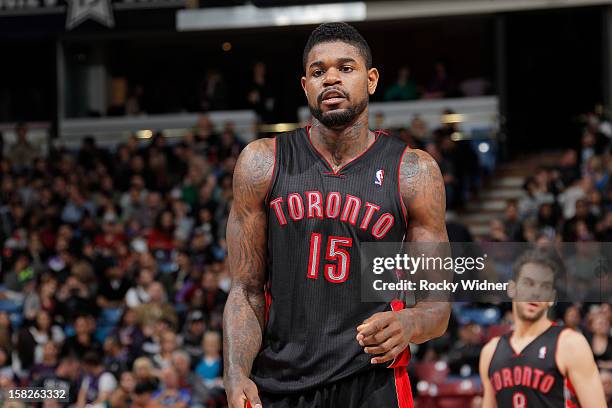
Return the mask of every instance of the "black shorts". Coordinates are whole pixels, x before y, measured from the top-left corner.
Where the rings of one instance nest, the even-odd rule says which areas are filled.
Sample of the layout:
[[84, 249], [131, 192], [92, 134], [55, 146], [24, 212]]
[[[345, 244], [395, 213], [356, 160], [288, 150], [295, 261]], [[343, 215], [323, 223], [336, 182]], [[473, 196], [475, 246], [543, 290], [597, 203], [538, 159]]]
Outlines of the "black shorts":
[[408, 375], [405, 366], [394, 368], [374, 368], [348, 377], [339, 381], [301, 393], [289, 394], [279, 394], [259, 393], [264, 408], [414, 408]]

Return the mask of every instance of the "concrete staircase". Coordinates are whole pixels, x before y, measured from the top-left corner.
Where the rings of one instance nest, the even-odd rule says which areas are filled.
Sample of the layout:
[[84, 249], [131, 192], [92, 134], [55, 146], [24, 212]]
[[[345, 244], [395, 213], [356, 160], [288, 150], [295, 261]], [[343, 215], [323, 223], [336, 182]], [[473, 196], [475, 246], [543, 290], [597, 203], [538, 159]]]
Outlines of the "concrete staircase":
[[496, 170], [494, 174], [475, 198], [471, 199], [463, 210], [458, 213], [458, 219], [468, 227], [475, 239], [484, 239], [489, 233], [489, 222], [494, 219], [501, 219], [508, 199], [520, 199], [524, 193], [522, 186], [527, 178], [535, 173], [539, 166], [552, 166], [557, 164], [561, 153], [551, 152], [524, 156], [500, 165]]

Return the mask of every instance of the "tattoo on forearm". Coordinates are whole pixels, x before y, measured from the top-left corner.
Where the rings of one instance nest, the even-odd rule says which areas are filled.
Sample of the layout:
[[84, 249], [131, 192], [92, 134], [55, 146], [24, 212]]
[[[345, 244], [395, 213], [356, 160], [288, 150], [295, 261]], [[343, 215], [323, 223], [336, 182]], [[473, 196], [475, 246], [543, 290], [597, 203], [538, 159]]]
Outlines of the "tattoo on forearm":
[[223, 341], [226, 379], [230, 380], [236, 376], [248, 376], [255, 358], [260, 349], [263, 337], [265, 308], [264, 286], [266, 277], [266, 259], [267, 219], [264, 201], [272, 175], [274, 163], [274, 152], [273, 145], [267, 141], [258, 141], [245, 149], [236, 166], [234, 177], [234, 200], [227, 227], [228, 256], [232, 285], [224, 313], [224, 336]]

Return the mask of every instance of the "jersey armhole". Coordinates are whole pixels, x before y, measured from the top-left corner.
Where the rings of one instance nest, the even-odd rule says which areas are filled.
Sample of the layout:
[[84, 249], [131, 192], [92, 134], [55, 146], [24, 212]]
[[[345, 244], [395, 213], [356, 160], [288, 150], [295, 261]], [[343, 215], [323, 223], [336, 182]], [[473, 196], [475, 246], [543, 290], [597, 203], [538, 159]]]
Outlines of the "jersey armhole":
[[270, 179], [264, 201], [266, 208], [268, 208], [270, 195], [272, 191], [277, 177], [278, 169], [278, 164], [277, 166], [278, 159], [277, 154], [278, 156], [278, 136], [274, 136], [274, 161], [272, 175]]
[[560, 366], [558, 362], [558, 352], [560, 340], [563, 333], [568, 330], [572, 330], [572, 329], [568, 327], [563, 327], [565, 328], [562, 328], [558, 335], [555, 343], [554, 356], [554, 363], [557, 369], [561, 375], [565, 378], [567, 378], [566, 373], [562, 372]]
[[407, 209], [404, 202], [401, 189], [401, 168], [404, 156], [410, 148], [409, 146], [406, 146], [400, 156], [399, 161], [397, 168], [397, 193], [399, 197], [399, 201], [404, 221], [404, 226], [407, 230], [408, 220]]
[[487, 370], [487, 376], [489, 377], [489, 381], [491, 381], [491, 374], [492, 374], [491, 370], [492, 364], [498, 351], [500, 347], [500, 344], [504, 337], [504, 335], [500, 335], [502, 336], [499, 336], [496, 344], [490, 359], [489, 364]]

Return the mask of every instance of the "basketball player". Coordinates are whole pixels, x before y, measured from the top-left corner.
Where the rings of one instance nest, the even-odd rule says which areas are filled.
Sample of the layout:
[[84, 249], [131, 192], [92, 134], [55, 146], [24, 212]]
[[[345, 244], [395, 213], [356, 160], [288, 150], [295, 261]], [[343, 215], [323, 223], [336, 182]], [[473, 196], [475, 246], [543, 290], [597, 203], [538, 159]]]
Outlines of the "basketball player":
[[446, 242], [444, 184], [437, 164], [426, 152], [409, 149], [402, 141], [368, 129], [368, 99], [376, 90], [379, 74], [372, 66], [370, 47], [353, 27], [343, 23], [322, 24], [312, 32], [303, 54], [304, 74], [301, 81], [313, 119], [312, 126], [251, 143], [242, 153], [235, 168], [234, 199], [227, 230], [232, 286], [224, 313], [224, 380], [230, 408], [339, 407], [413, 407], [406, 370], [409, 342], [421, 343], [444, 334], [448, 323], [451, 305], [443, 302], [424, 301], [404, 310], [402, 303], [365, 303], [360, 300], [360, 244], [366, 242], [400, 242], [405, 239], [422, 242]]
[[547, 318], [548, 309], [552, 306], [555, 297], [554, 280], [558, 266], [544, 251], [532, 250], [521, 255], [514, 265], [514, 276], [507, 289], [512, 300], [515, 331], [503, 336], [494, 338], [481, 350], [480, 373], [484, 386], [483, 408], [564, 407], [601, 408], [606, 406], [602, 386], [592, 353], [586, 339], [579, 333], [569, 328], [560, 327]]

